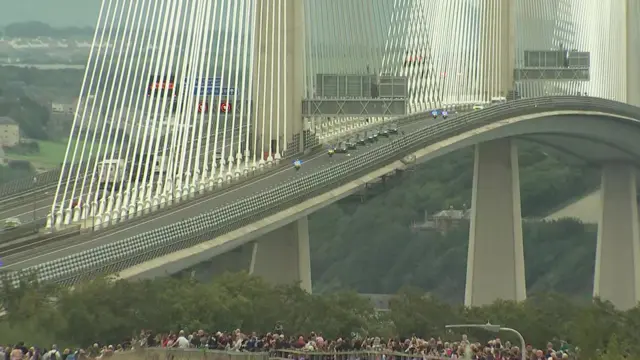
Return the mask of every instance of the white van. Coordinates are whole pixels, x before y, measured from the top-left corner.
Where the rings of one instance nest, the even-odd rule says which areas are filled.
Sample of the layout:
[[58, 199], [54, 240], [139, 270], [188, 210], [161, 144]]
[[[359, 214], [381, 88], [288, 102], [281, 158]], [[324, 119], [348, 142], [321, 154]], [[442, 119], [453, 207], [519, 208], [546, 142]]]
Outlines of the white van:
[[17, 218], [8, 218], [4, 220], [3, 228], [6, 230], [8, 230], [16, 228], [22, 225], [21, 221]]
[[504, 97], [493, 97], [491, 100], [491, 105], [493, 105], [505, 103], [507, 102], [507, 99]]

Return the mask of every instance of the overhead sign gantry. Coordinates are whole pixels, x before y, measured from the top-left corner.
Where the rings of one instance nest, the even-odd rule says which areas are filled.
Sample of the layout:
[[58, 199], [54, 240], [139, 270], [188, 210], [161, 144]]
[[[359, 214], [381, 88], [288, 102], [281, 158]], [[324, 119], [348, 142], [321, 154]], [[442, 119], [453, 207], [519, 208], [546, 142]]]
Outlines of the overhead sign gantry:
[[408, 91], [407, 77], [389, 76], [361, 75], [316, 74], [316, 93], [314, 98], [303, 100], [302, 111], [304, 117], [349, 117], [396, 116], [406, 115], [406, 99]]

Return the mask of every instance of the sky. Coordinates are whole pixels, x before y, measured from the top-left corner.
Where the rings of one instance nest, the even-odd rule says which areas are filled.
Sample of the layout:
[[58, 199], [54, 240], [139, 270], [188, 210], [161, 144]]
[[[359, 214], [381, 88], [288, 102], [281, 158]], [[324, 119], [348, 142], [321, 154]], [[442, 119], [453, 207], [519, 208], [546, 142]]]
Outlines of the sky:
[[0, 0], [0, 26], [16, 22], [33, 21], [40, 21], [48, 24], [52, 26], [91, 26], [95, 25], [100, 7], [101, 0]]

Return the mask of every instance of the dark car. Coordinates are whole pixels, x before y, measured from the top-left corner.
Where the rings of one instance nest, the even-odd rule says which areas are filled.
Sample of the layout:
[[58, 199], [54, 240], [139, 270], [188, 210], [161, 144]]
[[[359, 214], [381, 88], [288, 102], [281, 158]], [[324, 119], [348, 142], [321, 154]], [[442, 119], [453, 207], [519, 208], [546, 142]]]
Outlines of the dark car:
[[335, 147], [335, 153], [347, 153], [348, 151], [348, 147], [343, 143], [342, 143]]

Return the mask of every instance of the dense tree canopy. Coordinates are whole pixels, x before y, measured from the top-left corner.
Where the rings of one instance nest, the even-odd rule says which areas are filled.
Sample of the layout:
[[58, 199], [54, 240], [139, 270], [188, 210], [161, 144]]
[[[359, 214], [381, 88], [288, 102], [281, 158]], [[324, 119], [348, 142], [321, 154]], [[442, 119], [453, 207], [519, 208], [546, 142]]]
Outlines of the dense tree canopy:
[[19, 124], [21, 133], [28, 138], [43, 140], [49, 139], [49, 134], [47, 130], [50, 118], [50, 110], [47, 106], [40, 103], [28, 96], [24, 95], [16, 98], [8, 98], [0, 99], [0, 116], [6, 116], [11, 118]]
[[0, 86], [5, 97], [9, 99], [21, 98], [25, 96], [36, 99], [42, 103], [55, 102], [70, 103], [75, 98], [79, 96], [84, 72], [80, 69], [41, 69], [30, 67], [4, 66], [0, 66]]
[[[414, 288], [402, 288], [392, 303], [389, 313], [376, 313], [367, 300], [352, 292], [340, 292], [323, 295], [309, 295], [295, 287], [271, 287], [260, 279], [240, 273], [225, 275], [210, 283], [203, 284], [187, 279], [165, 278], [142, 282], [111, 281], [101, 279], [78, 286], [72, 291], [25, 281], [22, 287], [1, 293], [0, 299], [8, 314], [0, 325], [0, 339], [10, 343], [21, 339], [44, 344], [55, 342], [67, 345], [85, 346], [94, 342], [115, 343], [143, 328], [164, 331], [182, 329], [192, 331], [203, 328], [215, 331], [239, 328], [248, 331], [267, 332], [273, 330], [276, 323], [281, 324], [286, 332], [292, 334], [321, 331], [328, 339], [352, 334], [390, 336], [455, 337], [443, 328], [452, 323], [492, 323], [515, 328], [521, 331], [528, 342], [540, 347], [554, 339], [563, 339], [582, 349], [583, 358], [590, 358], [600, 349], [604, 349], [614, 333], [625, 350], [639, 353], [637, 327], [640, 323], [640, 308], [622, 313], [600, 302], [577, 302], [558, 295], [540, 293], [523, 303], [499, 302], [487, 307], [467, 308], [442, 303]], [[486, 339], [491, 335], [481, 331], [467, 331], [473, 338]]]
[[[317, 291], [332, 291], [343, 288], [352, 288], [364, 293], [392, 293], [405, 285], [417, 286], [428, 291], [443, 300], [461, 302], [464, 295], [468, 238], [468, 226], [461, 227], [444, 235], [437, 233], [424, 234], [414, 233], [399, 226], [386, 231], [373, 224], [367, 241], [361, 241], [354, 234], [358, 232], [355, 228], [347, 233], [352, 237], [339, 238], [329, 242], [318, 242], [315, 238], [312, 244], [312, 273]], [[526, 276], [529, 292], [556, 291], [575, 296], [583, 297], [591, 295], [595, 254], [596, 226], [586, 226], [574, 220], [563, 220], [558, 222], [526, 223], [524, 229]]]

